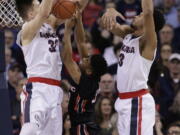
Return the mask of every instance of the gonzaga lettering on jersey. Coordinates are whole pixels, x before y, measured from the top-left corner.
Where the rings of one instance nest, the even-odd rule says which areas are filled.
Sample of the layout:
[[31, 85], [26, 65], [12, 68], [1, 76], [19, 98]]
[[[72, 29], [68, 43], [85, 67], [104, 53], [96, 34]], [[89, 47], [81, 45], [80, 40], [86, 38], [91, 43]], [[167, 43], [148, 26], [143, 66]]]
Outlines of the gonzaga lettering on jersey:
[[123, 45], [120, 52], [119, 59], [117, 75], [117, 86], [118, 90], [120, 93], [137, 91], [137, 90], [146, 89], [148, 88], [147, 83], [148, 77], [152, 63], [154, 62], [149, 60], [148, 60], [142, 57], [140, 53], [139, 42], [140, 37], [135, 38], [130, 34], [126, 36], [123, 41]]
[[[59, 40], [55, 33], [50, 25], [46, 24], [44, 24], [37, 33], [31, 43], [27, 45], [21, 46], [27, 66], [27, 70], [26, 71], [28, 75], [28, 78], [33, 77], [42, 77], [49, 78], [57, 80], [60, 80], [60, 74], [62, 66], [62, 64], [60, 56], [59, 45], [60, 45]], [[17, 42], [20, 46], [21, 44], [20, 39], [21, 31], [20, 31], [17, 38]]]

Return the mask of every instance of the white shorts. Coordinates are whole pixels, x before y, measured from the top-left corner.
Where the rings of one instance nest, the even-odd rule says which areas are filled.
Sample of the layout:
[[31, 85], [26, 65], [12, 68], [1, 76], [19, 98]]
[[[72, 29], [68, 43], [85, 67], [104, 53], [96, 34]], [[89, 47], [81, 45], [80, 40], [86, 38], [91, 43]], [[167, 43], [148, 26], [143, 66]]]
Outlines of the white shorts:
[[139, 97], [126, 99], [122, 99], [118, 98], [115, 103], [115, 108], [118, 113], [118, 119], [117, 126], [119, 134], [120, 135], [153, 135], [153, 127], [155, 123], [155, 103], [153, 98], [149, 93]]
[[63, 92], [61, 88], [57, 86], [50, 85], [42, 83], [28, 83], [25, 87], [22, 95], [21, 96], [21, 111], [23, 115], [23, 119], [24, 123], [28, 123], [28, 122], [37, 124], [39, 128], [39, 130], [37, 133], [37, 135], [61, 135], [62, 133], [62, 113], [61, 104], [63, 96]]

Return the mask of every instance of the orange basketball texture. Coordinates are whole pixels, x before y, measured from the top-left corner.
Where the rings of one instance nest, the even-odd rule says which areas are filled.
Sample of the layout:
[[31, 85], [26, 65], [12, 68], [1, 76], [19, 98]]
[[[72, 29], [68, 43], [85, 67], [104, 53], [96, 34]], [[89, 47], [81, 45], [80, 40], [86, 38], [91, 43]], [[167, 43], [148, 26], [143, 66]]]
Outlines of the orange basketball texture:
[[52, 14], [56, 15], [54, 16], [60, 19], [67, 19], [72, 17], [76, 10], [76, 3], [72, 1], [68, 0], [58, 0], [54, 5], [52, 9]]

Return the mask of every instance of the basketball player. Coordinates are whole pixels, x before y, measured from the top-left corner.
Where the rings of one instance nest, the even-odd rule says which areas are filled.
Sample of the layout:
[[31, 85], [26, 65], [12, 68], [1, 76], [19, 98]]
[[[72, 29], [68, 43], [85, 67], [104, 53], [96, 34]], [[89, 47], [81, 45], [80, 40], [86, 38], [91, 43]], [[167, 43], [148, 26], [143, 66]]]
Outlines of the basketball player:
[[60, 74], [62, 66], [61, 57], [60, 59], [59, 49], [61, 45], [55, 31], [57, 24], [63, 23], [64, 20], [57, 20], [54, 16], [50, 14], [53, 3], [54, 0], [43, 0], [40, 4], [38, 0], [16, 0], [16, 5], [19, 13], [25, 22], [21, 30], [18, 35], [17, 42], [21, 47], [24, 55], [27, 68], [28, 82], [23, 92], [25, 96], [24, 95], [24, 100], [22, 99], [23, 104], [22, 109], [24, 123], [21, 130], [20, 135], [62, 135], [62, 117], [61, 104], [63, 93], [60, 87], [60, 82], [61, 78]]
[[70, 39], [73, 25], [73, 21], [71, 20], [66, 23], [64, 41], [63, 51], [62, 54], [63, 62], [65, 65], [69, 73], [76, 85], [75, 84], [75, 89], [74, 89], [69, 93], [71, 93], [69, 105], [69, 111], [71, 123], [71, 135], [97, 135], [100, 128], [96, 125], [94, 115], [94, 106], [96, 98], [98, 87], [98, 83], [100, 79], [100, 76], [104, 74], [106, 72], [107, 68], [107, 64], [105, 60], [102, 56], [98, 55], [95, 55], [89, 56], [87, 52], [88, 52], [85, 42], [85, 36], [81, 17], [79, 14], [76, 20], [76, 34], [78, 50], [81, 57], [81, 63], [80, 67], [77, 65], [75, 61], [73, 61], [72, 56], [72, 49]]
[[119, 93], [119, 97], [116, 101], [115, 108], [118, 113], [118, 124], [117, 122], [118, 130], [120, 135], [153, 135], [153, 128], [155, 121], [155, 104], [153, 98], [149, 93], [147, 82], [150, 69], [152, 64], [155, 57], [157, 45], [157, 37], [156, 35], [163, 26], [165, 22], [162, 14], [158, 11], [153, 9], [153, 4], [152, 0], [142, 0], [142, 13], [134, 18], [131, 26], [124, 24], [120, 24], [115, 21], [122, 19], [118, 22], [125, 22], [124, 17], [114, 9], [108, 9], [106, 13], [102, 16], [101, 21], [101, 25], [108, 30], [119, 36], [123, 38], [123, 45], [120, 51], [118, 67], [117, 76], [117, 86]]

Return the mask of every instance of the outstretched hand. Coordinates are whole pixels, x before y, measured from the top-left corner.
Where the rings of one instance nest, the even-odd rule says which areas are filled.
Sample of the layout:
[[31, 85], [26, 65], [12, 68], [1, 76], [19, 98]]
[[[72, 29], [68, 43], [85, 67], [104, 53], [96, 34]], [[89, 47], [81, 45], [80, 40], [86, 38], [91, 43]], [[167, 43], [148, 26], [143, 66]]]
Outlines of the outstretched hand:
[[112, 30], [115, 25], [116, 27], [117, 22], [116, 21], [116, 17], [118, 16], [123, 20], [125, 21], [125, 19], [123, 15], [115, 10], [116, 9], [111, 8], [109, 9], [107, 9], [107, 10], [104, 14], [100, 20], [100, 26], [110, 31], [111, 30]]

